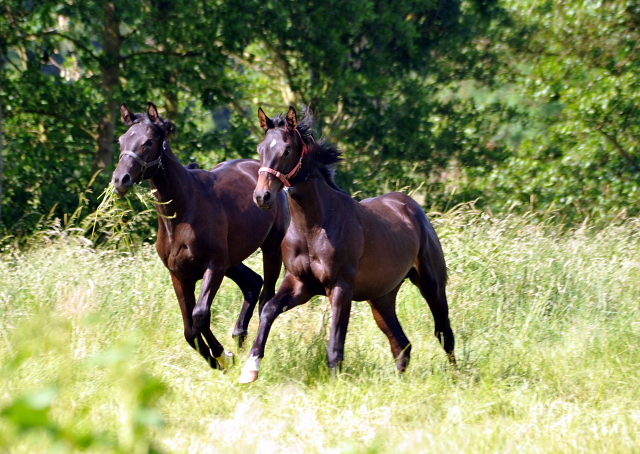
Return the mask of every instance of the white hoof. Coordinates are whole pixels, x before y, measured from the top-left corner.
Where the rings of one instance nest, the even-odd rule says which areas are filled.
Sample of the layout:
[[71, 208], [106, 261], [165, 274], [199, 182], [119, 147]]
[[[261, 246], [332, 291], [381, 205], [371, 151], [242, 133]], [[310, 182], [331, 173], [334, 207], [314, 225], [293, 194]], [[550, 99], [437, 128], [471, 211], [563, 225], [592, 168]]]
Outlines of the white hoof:
[[217, 361], [219, 365], [221, 370], [225, 371], [231, 367], [235, 364], [235, 357], [233, 353], [225, 351], [221, 354], [221, 356], [215, 358]]
[[246, 371], [248, 372], [243, 371], [239, 379], [239, 383], [242, 384], [246, 384], [251, 383], [257, 380], [258, 376], [258, 371]]
[[247, 384], [256, 381], [258, 377], [258, 368], [259, 358], [255, 357], [249, 357], [242, 369], [239, 381], [240, 384]]

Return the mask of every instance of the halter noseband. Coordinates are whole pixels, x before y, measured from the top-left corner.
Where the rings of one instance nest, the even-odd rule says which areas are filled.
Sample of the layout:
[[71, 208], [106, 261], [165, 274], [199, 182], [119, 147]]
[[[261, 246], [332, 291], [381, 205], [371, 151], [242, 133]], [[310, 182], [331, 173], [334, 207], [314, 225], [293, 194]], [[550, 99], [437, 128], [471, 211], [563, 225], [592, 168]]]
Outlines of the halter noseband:
[[119, 160], [126, 155], [133, 157], [136, 162], [141, 166], [141, 172], [136, 183], [138, 183], [142, 180], [145, 173], [147, 169], [157, 164], [158, 166], [155, 173], [150, 178], [154, 176], [162, 167], [162, 155], [164, 150], [166, 150], [167, 144], [166, 140], [165, 140], [160, 151], [158, 158], [150, 162], [146, 162], [140, 158], [137, 154], [132, 151], [126, 150], [120, 152]]
[[[284, 187], [291, 187], [290, 179], [296, 176], [301, 166], [302, 161], [303, 157], [307, 154], [308, 149], [297, 128], [295, 130], [299, 137], [302, 144], [302, 153], [298, 162], [294, 168], [287, 174], [282, 173], [273, 169], [266, 167], [261, 167], [258, 172], [265, 172], [269, 173], [273, 175], [277, 178], [283, 183]], [[310, 137], [313, 142], [313, 137], [310, 136]]]

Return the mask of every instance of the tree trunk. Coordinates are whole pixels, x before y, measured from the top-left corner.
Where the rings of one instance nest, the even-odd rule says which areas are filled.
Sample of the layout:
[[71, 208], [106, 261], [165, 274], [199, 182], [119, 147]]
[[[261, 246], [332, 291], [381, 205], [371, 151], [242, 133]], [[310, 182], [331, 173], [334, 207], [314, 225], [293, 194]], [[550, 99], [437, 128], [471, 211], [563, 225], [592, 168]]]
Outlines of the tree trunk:
[[177, 76], [177, 70], [174, 68], [167, 73], [164, 80], [165, 86], [164, 95], [165, 113], [165, 117], [173, 121], [176, 119], [178, 112], [178, 99]]
[[2, 72], [4, 64], [4, 59], [0, 58], [0, 227], [2, 224], [2, 217], [3, 183], [3, 170], [2, 147], [2, 130], [3, 126], [2, 119], [2, 100], [1, 96], [2, 90]]
[[103, 9], [105, 20], [103, 26], [103, 55], [101, 63], [101, 89], [104, 99], [103, 113], [98, 125], [98, 145], [93, 164], [93, 173], [99, 170], [106, 170], [112, 162], [115, 127], [119, 104], [117, 99], [115, 99], [116, 91], [119, 85], [120, 59], [120, 54], [122, 39], [119, 29], [119, 21], [114, 3], [110, 1], [104, 4]]

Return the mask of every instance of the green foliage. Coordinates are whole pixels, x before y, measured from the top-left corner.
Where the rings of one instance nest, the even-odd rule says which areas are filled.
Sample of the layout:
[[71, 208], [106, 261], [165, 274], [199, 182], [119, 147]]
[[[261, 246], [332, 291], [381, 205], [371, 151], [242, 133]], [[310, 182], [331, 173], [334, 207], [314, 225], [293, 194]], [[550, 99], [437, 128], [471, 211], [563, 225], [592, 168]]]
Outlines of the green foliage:
[[[505, 55], [504, 66], [496, 81], [503, 86], [496, 91], [493, 98], [479, 100], [479, 106], [486, 112], [488, 108], [510, 106], [515, 115], [490, 140], [508, 146], [509, 153], [501, 166], [470, 169], [466, 173], [481, 190], [487, 204], [497, 211], [516, 203], [524, 208], [554, 207], [570, 218], [607, 217], [610, 212], [625, 208], [634, 214], [638, 212], [640, 189], [637, 177], [640, 128], [635, 120], [640, 112], [640, 66], [637, 51], [640, 36], [638, 22], [638, 2], [621, 1], [594, 2], [554, 2], [536, 1], [503, 2], [511, 21], [496, 30], [493, 46]], [[477, 92], [470, 98], [478, 102]]]
[[[79, 369], [108, 367], [111, 375], [107, 375], [107, 381], [121, 380], [122, 387], [119, 391], [127, 405], [122, 416], [126, 421], [126, 425], [117, 432], [106, 430], [102, 427], [78, 428], [77, 421], [61, 422], [54, 414], [59, 406], [61, 387], [67, 386], [70, 372], [63, 369], [56, 370], [57, 377], [53, 378], [58, 384], [29, 391], [23, 391], [0, 409], [0, 420], [6, 422], [2, 432], [4, 436], [0, 440], [0, 447], [7, 448], [18, 445], [20, 439], [43, 435], [47, 436], [41, 452], [78, 451], [91, 451], [121, 453], [160, 453], [165, 451], [158, 448], [152, 440], [151, 434], [154, 430], [163, 426], [164, 422], [156, 408], [158, 398], [165, 394], [166, 388], [162, 381], [129, 364], [133, 358], [133, 344], [126, 344], [98, 354], [83, 363], [75, 364]], [[14, 356], [2, 372], [6, 374], [19, 370], [22, 362], [28, 361], [33, 355], [37, 355], [38, 347], [31, 344], [34, 340], [18, 339]], [[54, 332], [68, 331], [70, 327], [63, 322], [53, 320], [60, 324]], [[56, 339], [48, 348], [64, 349], [60, 339]], [[77, 408], [77, 416], [82, 417], [89, 410]], [[29, 330], [29, 325], [25, 325], [21, 328]], [[48, 451], [44, 446], [50, 445]]]
[[[361, 198], [396, 189], [411, 190], [424, 206], [441, 209], [470, 200], [495, 212], [508, 210], [542, 212], [558, 209], [567, 221], [580, 222], [587, 216], [608, 220], [624, 209], [636, 215], [638, 203], [638, 81], [638, 3], [633, 1], [585, 2], [450, 0], [435, 2], [408, 0], [389, 2], [331, 0], [319, 3], [259, 1], [229, 2], [198, 0], [127, 2], [3, 1], [0, 28], [3, 185], [1, 223], [9, 234], [29, 233], [51, 212], [60, 219], [74, 211], [99, 163], [100, 149], [112, 144], [125, 129], [109, 111], [124, 100], [136, 112], [153, 100], [179, 128], [172, 147], [183, 162], [198, 160], [206, 169], [225, 159], [256, 157], [255, 148], [262, 134], [255, 119], [258, 105], [273, 113], [307, 104], [316, 112], [317, 130], [337, 143], [347, 158], [336, 176], [339, 185]], [[107, 171], [96, 176], [85, 212], [94, 211], [118, 153], [116, 146]], [[144, 238], [154, 228], [147, 225], [141, 233]]]

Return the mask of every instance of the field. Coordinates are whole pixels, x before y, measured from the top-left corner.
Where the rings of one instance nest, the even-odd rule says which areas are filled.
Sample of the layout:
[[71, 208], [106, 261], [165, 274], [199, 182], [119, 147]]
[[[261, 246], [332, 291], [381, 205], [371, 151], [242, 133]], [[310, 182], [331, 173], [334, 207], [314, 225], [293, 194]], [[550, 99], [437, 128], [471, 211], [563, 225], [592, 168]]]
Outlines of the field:
[[[350, 453], [639, 452], [640, 444], [640, 221], [620, 218], [605, 228], [564, 228], [556, 222], [536, 222], [526, 217], [493, 217], [468, 209], [431, 217], [442, 242], [450, 272], [448, 292], [459, 366], [453, 371], [433, 334], [433, 318], [417, 290], [407, 282], [398, 297], [399, 317], [413, 346], [411, 366], [403, 377], [395, 373], [387, 341], [375, 324], [365, 301], [354, 304], [348, 333], [343, 374], [332, 380], [324, 364], [329, 312], [325, 297], [278, 317], [270, 336], [258, 381], [250, 386], [237, 384], [244, 353], [238, 352], [239, 364], [225, 375], [211, 370], [183, 340], [181, 319], [168, 274], [150, 246], [127, 253], [91, 249], [76, 237], [62, 233], [36, 241], [29, 249], [6, 248], [0, 257], [0, 451], [12, 453], [58, 452], [125, 453]], [[235, 349], [230, 333], [239, 309], [240, 291], [226, 279], [213, 304], [212, 329], [227, 347]], [[261, 258], [256, 254], [248, 263], [259, 271]], [[254, 315], [249, 337], [252, 341], [258, 322]]]

